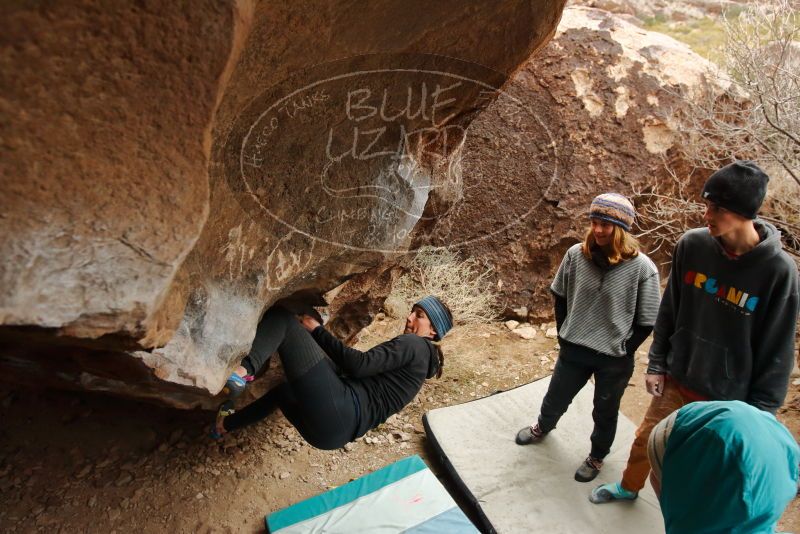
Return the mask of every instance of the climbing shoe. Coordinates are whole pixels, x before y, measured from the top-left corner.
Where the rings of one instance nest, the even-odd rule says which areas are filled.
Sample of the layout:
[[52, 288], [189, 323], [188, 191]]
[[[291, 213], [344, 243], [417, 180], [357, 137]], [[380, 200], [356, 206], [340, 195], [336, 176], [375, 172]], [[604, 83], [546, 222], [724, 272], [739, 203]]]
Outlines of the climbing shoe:
[[219, 440], [223, 438], [223, 433], [219, 429], [225, 417], [235, 413], [233, 402], [230, 400], [225, 400], [220, 406], [217, 413], [215, 424], [210, 433], [210, 437], [215, 440]]
[[230, 376], [227, 380], [222, 392], [225, 395], [230, 399], [234, 399], [240, 396], [244, 391], [248, 382], [252, 381], [253, 377], [250, 375], [243, 377], [234, 372]]
[[536, 443], [542, 440], [547, 434], [541, 430], [538, 423], [532, 426], [528, 426], [520, 430], [516, 435], [515, 442], [519, 445], [524, 445]]
[[625, 489], [618, 483], [610, 483], [599, 486], [591, 492], [589, 499], [592, 503], [597, 504], [605, 503], [615, 501], [630, 501], [636, 499], [638, 496], [638, 492], [632, 492]]
[[596, 478], [602, 468], [603, 462], [602, 460], [596, 459], [591, 456], [588, 456], [577, 470], [574, 476], [575, 480], [581, 482], [588, 482]]

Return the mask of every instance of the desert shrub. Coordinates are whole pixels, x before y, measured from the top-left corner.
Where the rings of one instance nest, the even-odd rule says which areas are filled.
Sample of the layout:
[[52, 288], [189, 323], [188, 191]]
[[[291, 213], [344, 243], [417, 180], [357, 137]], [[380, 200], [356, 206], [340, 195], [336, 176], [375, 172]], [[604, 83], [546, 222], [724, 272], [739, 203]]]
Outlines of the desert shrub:
[[704, 207], [699, 198], [690, 194], [690, 177], [680, 177], [665, 164], [671, 179], [643, 188], [634, 187], [632, 197], [637, 205], [637, 224], [641, 230], [635, 237], [648, 241], [650, 245], [648, 253], [654, 255], [659, 252], [669, 257], [676, 242], [685, 231], [701, 224]]
[[[721, 95], [711, 85], [704, 91], [691, 90], [685, 94], [677, 93], [683, 103], [666, 118], [675, 123], [680, 134], [681, 157], [692, 168], [706, 174], [736, 159], [755, 160], [770, 176], [769, 194], [761, 212], [761, 217], [776, 225], [782, 233], [786, 250], [800, 259], [800, 43], [800, 12], [796, 0], [757, 0], [725, 14], [720, 25], [725, 39], [715, 66], [710, 67], [706, 79], [728, 89]], [[660, 248], [671, 248], [677, 238], [695, 223], [702, 210], [697, 198], [687, 195], [689, 177], [673, 174], [672, 181], [636, 192], [646, 236]]]
[[455, 251], [440, 247], [423, 247], [418, 250], [411, 261], [407, 271], [394, 285], [389, 299], [406, 310], [423, 297], [427, 295], [435, 295], [448, 305], [452, 312], [456, 324], [486, 323], [498, 319], [498, 299], [494, 285], [490, 279], [492, 271], [473, 258], [461, 259]]

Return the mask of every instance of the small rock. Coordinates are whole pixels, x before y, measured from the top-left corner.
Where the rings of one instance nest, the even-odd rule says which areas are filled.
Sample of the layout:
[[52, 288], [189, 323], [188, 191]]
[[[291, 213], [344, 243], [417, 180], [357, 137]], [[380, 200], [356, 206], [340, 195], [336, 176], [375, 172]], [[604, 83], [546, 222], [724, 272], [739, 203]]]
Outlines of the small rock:
[[546, 323], [542, 323], [540, 324], [540, 328], [542, 331], [546, 331], [548, 327], [548, 324]]
[[791, 383], [795, 386], [796, 386], [800, 385], [800, 378], [796, 379]]
[[170, 435], [169, 439], [169, 443], [173, 445], [180, 439], [183, 433], [182, 429], [178, 428], [173, 431]]
[[393, 432], [393, 437], [399, 441], [404, 442], [410, 441], [412, 438], [411, 434], [410, 434], [406, 432], [395, 432], [394, 434]]
[[528, 340], [534, 339], [536, 335], [537, 331], [533, 326], [529, 325], [525, 325], [517, 328], [512, 331], [522, 338]]
[[386, 419], [385, 424], [392, 426], [396, 426], [399, 422], [399, 417], [397, 414], [393, 414], [393, 415]]
[[515, 308], [512, 310], [515, 317], [516, 317], [521, 320], [526, 320], [529, 312], [527, 307], [526, 306], [522, 306], [518, 308]]
[[515, 329], [520, 325], [519, 321], [513, 320], [509, 320], [504, 322], [505, 325], [508, 329], [513, 331]]
[[290, 477], [291, 476], [290, 472], [286, 471], [281, 473], [280, 474], [278, 478], [281, 480], [284, 480]]
[[556, 327], [551, 327], [547, 329], [545, 336], [550, 339], [554, 339], [558, 337], [558, 332]]
[[166, 442], [164, 442], [160, 444], [158, 448], [158, 451], [163, 453], [168, 451], [170, 447], [168, 443]]
[[204, 494], [202, 492], [199, 492], [195, 495], [195, 499], [200, 500], [204, 498]]
[[126, 485], [133, 481], [133, 476], [131, 473], [127, 472], [123, 472], [114, 484], [118, 487], [121, 487]]
[[355, 444], [350, 442], [348, 443], [346, 443], [343, 448], [346, 452], [350, 452], [354, 450], [355, 446]]
[[88, 475], [92, 468], [92, 464], [87, 464], [75, 475], [77, 479], [81, 479]]
[[97, 499], [94, 495], [88, 500], [87, 505], [89, 508], [93, 508], [96, 505]]

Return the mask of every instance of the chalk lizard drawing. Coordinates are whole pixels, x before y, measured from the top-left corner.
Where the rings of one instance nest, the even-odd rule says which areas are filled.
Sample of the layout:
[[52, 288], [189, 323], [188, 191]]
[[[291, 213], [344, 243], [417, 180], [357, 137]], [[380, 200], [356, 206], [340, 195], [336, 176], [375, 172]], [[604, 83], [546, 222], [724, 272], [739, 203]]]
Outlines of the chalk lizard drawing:
[[[228, 242], [219, 251], [225, 255], [225, 259], [228, 263], [229, 278], [233, 280], [236, 275], [242, 276], [245, 261], [252, 259], [255, 253], [255, 247], [248, 247], [246, 241], [246, 237], [241, 224], [233, 228], [228, 233]], [[236, 268], [238, 262], [238, 273]]]
[[280, 290], [283, 282], [292, 276], [301, 272], [308, 267], [312, 260], [316, 240], [312, 239], [310, 248], [298, 251], [294, 250], [284, 252], [281, 248], [284, 244], [289, 243], [295, 234], [300, 235], [298, 232], [292, 231], [280, 238], [269, 254], [266, 261], [267, 272], [266, 274], [268, 290], [273, 291]]

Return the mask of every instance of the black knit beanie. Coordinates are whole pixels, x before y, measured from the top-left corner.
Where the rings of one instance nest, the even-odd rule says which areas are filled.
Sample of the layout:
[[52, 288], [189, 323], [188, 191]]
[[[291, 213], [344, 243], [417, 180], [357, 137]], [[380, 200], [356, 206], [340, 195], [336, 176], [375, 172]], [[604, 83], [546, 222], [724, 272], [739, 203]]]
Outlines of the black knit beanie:
[[710, 176], [704, 185], [702, 192], [703, 198], [723, 208], [749, 219], [755, 219], [766, 194], [769, 177], [754, 162], [747, 160], [741, 160], [730, 164], [720, 169]]

